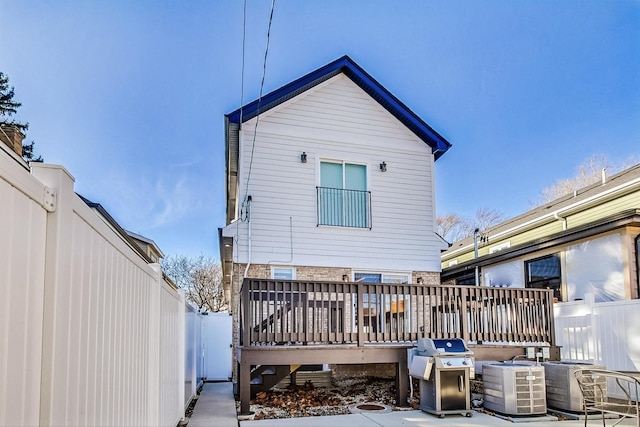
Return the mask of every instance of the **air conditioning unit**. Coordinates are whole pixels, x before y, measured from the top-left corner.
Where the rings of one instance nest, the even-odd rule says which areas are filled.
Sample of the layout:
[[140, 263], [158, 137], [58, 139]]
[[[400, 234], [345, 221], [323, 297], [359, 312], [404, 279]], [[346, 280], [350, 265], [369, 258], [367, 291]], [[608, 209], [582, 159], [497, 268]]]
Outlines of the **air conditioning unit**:
[[[545, 370], [547, 403], [549, 407], [556, 409], [573, 412], [582, 412], [584, 409], [582, 403], [582, 395], [577, 381], [574, 374], [576, 370], [583, 369], [606, 369], [604, 366], [585, 363], [567, 362], [545, 362], [541, 364]], [[605, 383], [602, 387], [606, 387]]]
[[490, 410], [504, 414], [521, 416], [530, 415], [541, 415], [546, 414], [545, 377], [544, 367], [519, 363], [510, 363], [506, 362], [484, 365], [482, 374], [484, 390], [484, 408]]

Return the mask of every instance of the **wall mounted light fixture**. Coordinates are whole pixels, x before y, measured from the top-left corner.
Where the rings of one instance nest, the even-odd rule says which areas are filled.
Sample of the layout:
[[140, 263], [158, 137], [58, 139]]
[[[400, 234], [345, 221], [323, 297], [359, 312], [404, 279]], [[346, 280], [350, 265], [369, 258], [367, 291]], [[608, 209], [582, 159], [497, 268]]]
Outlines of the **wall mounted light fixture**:
[[307, 163], [307, 156], [306, 152], [303, 152], [300, 157], [301, 162], [303, 163]]
[[343, 274], [342, 276], [342, 280], [343, 282], [347, 282], [348, 280], [348, 276], [347, 274]]
[[387, 170], [387, 166], [386, 162], [382, 161], [384, 162], [380, 163], [380, 169], [382, 172], [386, 172]]
[[422, 277], [418, 277], [417, 279], [417, 283], [419, 284], [423, 284], [424, 283], [424, 279]]

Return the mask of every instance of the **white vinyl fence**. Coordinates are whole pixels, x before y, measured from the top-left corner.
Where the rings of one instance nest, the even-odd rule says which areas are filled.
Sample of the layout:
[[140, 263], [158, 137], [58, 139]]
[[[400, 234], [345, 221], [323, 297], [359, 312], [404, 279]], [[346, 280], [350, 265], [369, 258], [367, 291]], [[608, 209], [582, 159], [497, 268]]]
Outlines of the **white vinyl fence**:
[[198, 313], [196, 307], [186, 302], [185, 335], [186, 339], [185, 348], [185, 372], [184, 377], [185, 397], [184, 408], [188, 407], [191, 400], [196, 394], [199, 387], [203, 382], [204, 375], [203, 370], [204, 363], [203, 356], [202, 334], [203, 320], [203, 316]]
[[640, 371], [640, 300], [631, 300], [595, 303], [592, 294], [587, 294], [585, 300], [554, 304], [556, 339], [557, 345], [562, 346], [561, 354], [562, 360], [573, 361], [585, 361], [604, 365], [607, 369], [625, 371]]
[[[186, 323], [184, 296], [164, 282], [159, 264], [147, 264], [111, 226], [75, 194], [73, 178], [63, 167], [43, 164], [34, 165], [31, 174], [20, 161], [0, 150], [0, 383], [0, 425], [43, 426], [175, 426], [183, 416], [185, 405], [195, 392], [194, 385], [187, 390], [185, 372], [189, 362], [185, 358]], [[190, 338], [195, 348], [186, 356], [192, 358], [201, 344]]]

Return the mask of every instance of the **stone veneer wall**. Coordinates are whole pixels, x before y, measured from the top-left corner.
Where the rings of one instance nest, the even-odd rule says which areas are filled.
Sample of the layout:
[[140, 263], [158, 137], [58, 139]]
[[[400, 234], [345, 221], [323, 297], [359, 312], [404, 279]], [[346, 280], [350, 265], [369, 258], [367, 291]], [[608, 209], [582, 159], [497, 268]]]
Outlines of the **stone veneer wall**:
[[[360, 376], [371, 376], [383, 378], [395, 378], [395, 366], [391, 364], [364, 364], [362, 365], [331, 365], [335, 377]], [[345, 274], [351, 277], [352, 269], [346, 268], [304, 266], [291, 266], [296, 268], [296, 280], [307, 281], [333, 281], [340, 282]], [[246, 264], [234, 264], [233, 269], [231, 310], [233, 315], [233, 344], [235, 350], [240, 340], [240, 290]], [[271, 278], [271, 265], [257, 264], [251, 264], [247, 273], [247, 277], [267, 279]], [[424, 285], [440, 285], [440, 272], [412, 272], [412, 282], [417, 284], [417, 279], [421, 276]], [[237, 361], [236, 352], [233, 351], [233, 381], [237, 384]]]

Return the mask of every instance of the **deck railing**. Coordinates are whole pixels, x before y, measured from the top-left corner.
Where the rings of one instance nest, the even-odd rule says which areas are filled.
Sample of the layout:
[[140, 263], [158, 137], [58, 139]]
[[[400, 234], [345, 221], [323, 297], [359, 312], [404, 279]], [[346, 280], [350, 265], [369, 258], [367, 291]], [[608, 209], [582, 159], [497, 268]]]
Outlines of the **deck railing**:
[[547, 343], [554, 345], [552, 291], [539, 289], [503, 288], [464, 286], [431, 286], [404, 284], [395, 284], [331, 282], [279, 281], [248, 278], [244, 281], [242, 291], [242, 346], [298, 344], [356, 344], [360, 346], [373, 343], [414, 342], [421, 338], [446, 338], [459, 337], [468, 341], [510, 343]]

